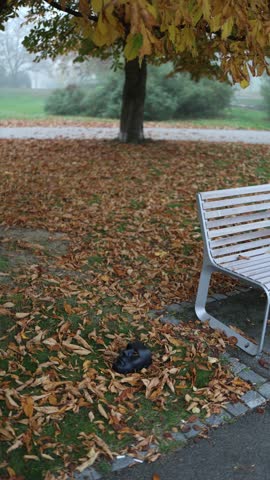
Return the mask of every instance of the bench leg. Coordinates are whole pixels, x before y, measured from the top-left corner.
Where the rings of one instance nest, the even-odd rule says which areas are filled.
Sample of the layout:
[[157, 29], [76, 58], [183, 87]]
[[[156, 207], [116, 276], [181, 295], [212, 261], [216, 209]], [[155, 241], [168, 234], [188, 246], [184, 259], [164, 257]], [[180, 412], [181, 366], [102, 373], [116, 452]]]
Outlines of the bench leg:
[[201, 273], [197, 295], [195, 305], [195, 311], [198, 318], [203, 322], [208, 321], [210, 326], [214, 329], [222, 330], [228, 337], [233, 337], [237, 339], [237, 345], [243, 350], [247, 353], [254, 356], [259, 354], [260, 350], [262, 347], [264, 339], [268, 316], [269, 308], [269, 297], [267, 296], [268, 301], [266, 310], [265, 314], [264, 325], [262, 333], [261, 342], [260, 346], [252, 342], [236, 331], [226, 325], [211, 315], [206, 311], [206, 306], [207, 298], [211, 276], [216, 269], [207, 264], [204, 264]]
[[266, 305], [264, 318], [263, 325], [260, 342], [259, 345], [257, 353], [257, 356], [261, 354], [263, 348], [265, 336], [269, 315], [270, 299], [269, 295], [270, 295], [268, 291], [265, 291], [267, 300]]
[[214, 270], [208, 265], [203, 265], [203, 266], [200, 277], [197, 295], [195, 303], [195, 310], [196, 314], [201, 321], [203, 322], [207, 320], [209, 320], [209, 315], [206, 310], [206, 305], [208, 294], [209, 286], [211, 278], [211, 276]]

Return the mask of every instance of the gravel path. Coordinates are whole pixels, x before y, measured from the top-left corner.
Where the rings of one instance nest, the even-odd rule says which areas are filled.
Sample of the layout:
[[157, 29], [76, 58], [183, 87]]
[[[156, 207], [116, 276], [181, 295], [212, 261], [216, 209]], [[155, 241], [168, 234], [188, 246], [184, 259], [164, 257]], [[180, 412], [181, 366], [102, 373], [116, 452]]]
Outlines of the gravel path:
[[[199, 141], [218, 142], [240, 142], [258, 144], [270, 144], [270, 131], [240, 130], [204, 129], [198, 129], [192, 128], [188, 129], [178, 128], [164, 128], [156, 127], [154, 128], [145, 128], [145, 134], [146, 138], [151, 138], [157, 140]], [[88, 139], [112, 139], [117, 138], [118, 129], [105, 127], [96, 128], [76, 127], [69, 126], [61, 127], [0, 127], [0, 138], [4, 139], [26, 139], [30, 138], [43, 139], [59, 138]]]

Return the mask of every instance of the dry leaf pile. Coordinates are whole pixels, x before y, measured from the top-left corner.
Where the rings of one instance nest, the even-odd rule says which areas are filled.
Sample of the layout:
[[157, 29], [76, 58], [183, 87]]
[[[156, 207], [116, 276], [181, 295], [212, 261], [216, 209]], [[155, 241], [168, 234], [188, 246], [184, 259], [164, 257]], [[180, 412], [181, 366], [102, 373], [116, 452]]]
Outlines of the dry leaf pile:
[[[76, 466], [81, 471], [103, 457], [111, 459], [117, 454], [127, 452], [137, 456], [158, 444], [162, 418], [172, 411], [180, 411], [183, 418], [217, 412], [226, 401], [235, 401], [250, 388], [248, 384], [233, 376], [218, 360], [219, 353], [225, 349], [225, 340], [222, 335], [197, 322], [189, 323], [181, 322], [179, 326], [165, 325], [148, 317], [148, 310], [192, 298], [196, 290], [202, 255], [202, 247], [195, 205], [195, 192], [205, 190], [260, 182], [256, 172], [261, 158], [269, 158], [268, 147], [227, 145], [189, 144], [158, 142], [141, 146], [124, 146], [111, 142], [79, 141], [0, 141], [1, 156], [0, 215], [6, 234], [1, 244], [10, 259], [12, 255], [30, 252], [32, 260], [23, 266], [11, 264], [12, 272], [2, 274], [10, 277], [11, 283], [1, 283], [0, 314], [4, 326], [1, 336], [1, 417], [0, 436], [6, 447], [1, 466], [10, 476], [27, 472], [29, 480], [35, 464], [41, 463], [45, 480], [55, 478], [51, 472], [64, 468], [71, 472]], [[153, 364], [148, 370], [125, 376], [112, 372], [112, 363], [122, 348], [135, 337], [142, 341], [153, 351]], [[10, 240], [8, 227], [32, 230], [47, 230], [52, 236], [61, 231], [69, 247], [65, 254], [50, 255], [49, 246], [30, 241]], [[158, 418], [153, 432], [147, 430], [146, 407]], [[19, 453], [27, 470], [14, 469], [14, 455]], [[155, 447], [147, 453], [150, 460], [159, 455]], [[227, 279], [223, 287], [231, 288]], [[181, 429], [180, 417], [176, 428]]]

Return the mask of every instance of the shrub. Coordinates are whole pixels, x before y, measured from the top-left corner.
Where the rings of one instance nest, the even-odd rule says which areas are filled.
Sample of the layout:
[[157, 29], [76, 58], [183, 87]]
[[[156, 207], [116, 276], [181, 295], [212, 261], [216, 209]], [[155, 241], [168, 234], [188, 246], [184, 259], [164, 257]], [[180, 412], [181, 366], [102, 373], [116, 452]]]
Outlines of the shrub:
[[203, 79], [198, 82], [192, 81], [188, 74], [177, 74], [167, 79], [168, 67], [165, 66], [158, 69], [152, 67], [149, 72], [149, 77], [145, 108], [145, 119], [150, 120], [161, 120], [191, 118], [217, 116], [225, 108], [229, 106], [233, 93], [232, 88], [226, 84], [207, 79]]
[[64, 89], [58, 89], [52, 92], [52, 93], [48, 98], [45, 104], [45, 111], [50, 114], [57, 115], [85, 115], [83, 106], [82, 105], [85, 95], [84, 91], [80, 88], [74, 85], [70, 85]]
[[[223, 109], [229, 105], [233, 94], [232, 88], [228, 85], [206, 79], [196, 82], [192, 81], [188, 74], [177, 74], [168, 78], [169, 66], [149, 68], [145, 106], [145, 120], [163, 120], [189, 118], [217, 116]], [[111, 73], [98, 87], [91, 87], [82, 89], [78, 87], [68, 87], [63, 90], [58, 90], [47, 100], [46, 111], [52, 114], [73, 115], [77, 114], [103, 118], [120, 118], [123, 82], [123, 72]]]

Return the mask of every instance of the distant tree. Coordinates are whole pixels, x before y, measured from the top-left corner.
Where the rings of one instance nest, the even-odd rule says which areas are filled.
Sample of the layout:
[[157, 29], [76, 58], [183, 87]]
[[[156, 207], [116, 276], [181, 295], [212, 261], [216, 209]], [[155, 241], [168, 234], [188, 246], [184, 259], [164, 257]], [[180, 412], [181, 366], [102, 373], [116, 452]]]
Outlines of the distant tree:
[[265, 0], [250, 1], [246, 0], [191, 0], [187, 1], [169, 0], [42, 0], [38, 2], [31, 0], [0, 0], [0, 21], [12, 14], [22, 5], [30, 8], [29, 18], [33, 28], [23, 42], [29, 51], [40, 55], [40, 58], [55, 57], [72, 51], [77, 53], [80, 60], [91, 57], [113, 58], [117, 65], [123, 54], [125, 59], [125, 79], [123, 91], [119, 138], [123, 141], [139, 141], [143, 139], [143, 119], [146, 83], [146, 63], [162, 64], [171, 61], [175, 71], [188, 72], [195, 78], [206, 76], [239, 83], [244, 87], [248, 85], [250, 75], [260, 75], [264, 72], [270, 73], [266, 57], [269, 53], [270, 3]]
[[30, 87], [31, 85], [30, 79], [26, 72], [30, 69], [33, 59], [33, 55], [29, 54], [26, 49], [22, 44], [23, 40], [29, 31], [27, 28], [22, 26], [23, 21], [21, 17], [17, 17], [6, 22], [5, 31], [0, 31], [0, 42], [1, 46], [0, 53], [0, 63], [1, 69], [4, 74], [2, 78], [1, 84], [5, 83], [5, 86], [18, 87]]

